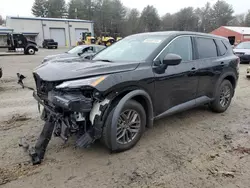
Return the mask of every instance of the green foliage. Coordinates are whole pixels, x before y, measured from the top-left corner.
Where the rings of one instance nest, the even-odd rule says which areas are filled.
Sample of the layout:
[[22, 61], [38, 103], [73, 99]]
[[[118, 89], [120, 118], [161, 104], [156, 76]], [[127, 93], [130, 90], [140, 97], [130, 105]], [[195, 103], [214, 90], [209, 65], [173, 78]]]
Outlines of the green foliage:
[[47, 1], [45, 0], [35, 0], [35, 1], [32, 7], [32, 11], [33, 15], [35, 15], [37, 17], [46, 17], [47, 15]]
[[94, 25], [95, 35], [98, 36], [104, 34], [125, 36], [141, 32], [148, 32], [162, 30], [162, 31], [175, 30], [185, 30], [192, 31], [209, 32], [223, 25], [242, 26], [250, 26], [250, 10], [246, 15], [242, 14], [233, 16], [234, 11], [231, 5], [224, 0], [218, 0], [212, 5], [208, 2], [203, 7], [194, 9], [193, 7], [186, 7], [173, 14], [168, 13], [160, 18], [156, 8], [152, 6], [146, 6], [141, 13], [136, 9], [132, 9], [130, 10], [123, 5], [121, 0], [70, 0], [66, 7], [65, 0], [35, 0], [32, 10], [33, 14], [38, 17], [50, 17], [59, 18], [66, 17], [74, 19], [94, 20]]

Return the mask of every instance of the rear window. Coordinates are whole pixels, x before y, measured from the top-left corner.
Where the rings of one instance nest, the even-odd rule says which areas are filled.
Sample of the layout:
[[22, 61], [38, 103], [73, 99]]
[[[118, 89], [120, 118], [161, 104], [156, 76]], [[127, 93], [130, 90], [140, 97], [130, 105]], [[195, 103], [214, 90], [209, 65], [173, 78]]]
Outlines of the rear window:
[[199, 59], [211, 58], [216, 57], [218, 56], [217, 51], [216, 45], [213, 39], [206, 38], [202, 38], [198, 37], [200, 38], [196, 38], [197, 46], [198, 51]]
[[217, 45], [220, 52], [221, 57], [222, 56], [226, 54], [227, 50], [227, 49], [224, 43], [220, 40], [216, 40]]

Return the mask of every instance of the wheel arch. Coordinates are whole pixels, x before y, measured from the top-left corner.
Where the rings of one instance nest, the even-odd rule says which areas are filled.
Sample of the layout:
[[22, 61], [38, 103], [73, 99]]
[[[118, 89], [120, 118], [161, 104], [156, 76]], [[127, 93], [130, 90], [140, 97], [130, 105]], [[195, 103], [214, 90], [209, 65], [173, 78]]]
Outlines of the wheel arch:
[[[223, 80], [227, 80], [230, 81], [230, 82], [232, 85], [234, 89], [235, 89], [237, 85], [237, 81], [238, 79], [235, 73], [233, 72], [226, 72], [228, 73], [224, 73], [218, 80], [216, 84], [216, 86], [214, 92], [214, 97], [215, 95], [217, 90], [220, 85], [223, 81]], [[234, 91], [233, 95], [233, 97], [235, 93]]]
[[123, 107], [127, 101], [132, 100], [134, 100], [141, 104], [145, 110], [147, 118], [146, 122], [147, 126], [147, 127], [151, 128], [153, 125], [153, 106], [151, 98], [147, 92], [143, 90], [139, 89], [131, 91], [125, 91], [116, 97], [115, 97], [113, 101], [116, 101], [117, 103], [112, 119], [111, 130], [111, 146], [112, 150], [116, 150], [117, 149], [116, 138], [116, 131], [117, 133], [116, 123], [118, 120], [118, 119]]

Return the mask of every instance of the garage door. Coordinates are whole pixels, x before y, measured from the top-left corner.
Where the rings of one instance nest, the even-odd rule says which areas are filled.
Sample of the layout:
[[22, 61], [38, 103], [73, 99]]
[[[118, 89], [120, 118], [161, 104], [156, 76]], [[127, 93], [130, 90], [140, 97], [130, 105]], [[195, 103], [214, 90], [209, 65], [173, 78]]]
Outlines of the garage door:
[[79, 29], [75, 29], [75, 36], [76, 42], [75, 40], [76, 44], [78, 40], [79, 41], [82, 36], [83, 31], [84, 32], [88, 32], [90, 30], [83, 28]]
[[55, 42], [58, 42], [58, 46], [66, 46], [66, 41], [65, 36], [66, 38], [65, 33], [65, 29], [63, 28], [50, 28], [50, 37], [52, 40], [53, 38]]

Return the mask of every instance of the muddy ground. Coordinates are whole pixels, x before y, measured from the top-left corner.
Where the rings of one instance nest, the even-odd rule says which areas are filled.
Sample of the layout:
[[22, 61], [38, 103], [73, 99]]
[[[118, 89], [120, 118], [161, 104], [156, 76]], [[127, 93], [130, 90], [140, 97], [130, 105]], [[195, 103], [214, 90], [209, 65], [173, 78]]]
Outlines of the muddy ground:
[[29, 141], [34, 143], [42, 128], [43, 123], [39, 118], [37, 103], [33, 100], [31, 91], [21, 89], [16, 83], [16, 73], [20, 72], [27, 76], [26, 83], [30, 85], [34, 85], [31, 72], [41, 61], [47, 55], [60, 52], [66, 50], [41, 50], [36, 56], [27, 56], [21, 55], [0, 57], [0, 63], [4, 71], [4, 76], [0, 81], [0, 187], [7, 188], [23, 187], [28, 188], [48, 187], [52, 188], [109, 187], [155, 187], [178, 188], [232, 188], [236, 187], [249, 188], [250, 181], [250, 81], [245, 77], [246, 65], [241, 65], [240, 69], [241, 75], [236, 94], [231, 106], [225, 114], [215, 114], [209, 111], [206, 107], [202, 107], [166, 118], [156, 122], [154, 128], [146, 131], [142, 139], [132, 150], [117, 154], [111, 154], [99, 143], [94, 144], [90, 149], [75, 148], [73, 140], [65, 145], [59, 138], [53, 138], [48, 148], [44, 162], [37, 166], [31, 166], [29, 156], [18, 145], [19, 138], [25, 136]]

